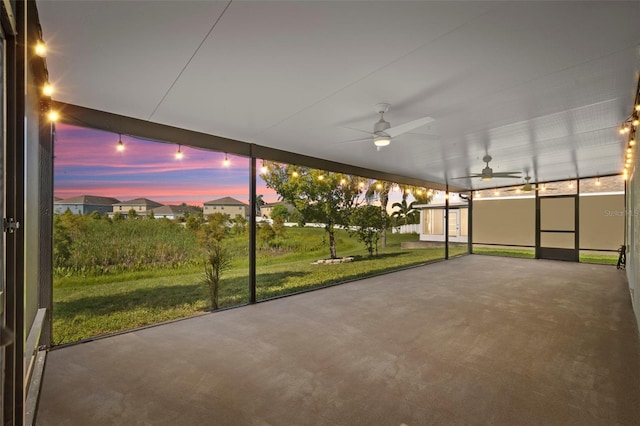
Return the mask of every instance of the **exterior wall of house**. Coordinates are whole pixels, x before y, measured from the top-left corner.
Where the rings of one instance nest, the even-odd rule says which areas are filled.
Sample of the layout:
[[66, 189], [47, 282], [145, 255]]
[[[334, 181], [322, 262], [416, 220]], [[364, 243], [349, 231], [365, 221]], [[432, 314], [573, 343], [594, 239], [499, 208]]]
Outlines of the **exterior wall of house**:
[[203, 212], [204, 216], [216, 213], [222, 213], [226, 214], [229, 218], [233, 218], [240, 214], [243, 218], [244, 217], [248, 216], [248, 206], [230, 205], [204, 205]]

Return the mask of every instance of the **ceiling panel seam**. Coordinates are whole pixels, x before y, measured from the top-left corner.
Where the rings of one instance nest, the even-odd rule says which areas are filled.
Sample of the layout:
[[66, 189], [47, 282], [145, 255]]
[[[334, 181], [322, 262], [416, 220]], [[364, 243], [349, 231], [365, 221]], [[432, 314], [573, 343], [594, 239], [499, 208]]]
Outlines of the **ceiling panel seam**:
[[234, 0], [230, 0], [225, 7], [211, 27], [208, 32], [201, 41], [191, 56], [187, 61], [172, 83], [158, 103], [153, 111], [150, 115], [147, 120], [151, 120], [152, 118], [163, 103], [168, 95], [179, 80], [182, 75], [196, 56], [205, 42], [209, 37], [233, 1]]
[[327, 95], [304, 107], [284, 118], [252, 135], [249, 139], [253, 140], [262, 134], [274, 128], [296, 116], [313, 107], [336, 95], [392, 65], [431, 44], [459, 30], [475, 20], [490, 13], [496, 6], [494, 6], [479, 14], [476, 15], [457, 26], [425, 42], [406, 53], [401, 55], [359, 78], [341, 87]]

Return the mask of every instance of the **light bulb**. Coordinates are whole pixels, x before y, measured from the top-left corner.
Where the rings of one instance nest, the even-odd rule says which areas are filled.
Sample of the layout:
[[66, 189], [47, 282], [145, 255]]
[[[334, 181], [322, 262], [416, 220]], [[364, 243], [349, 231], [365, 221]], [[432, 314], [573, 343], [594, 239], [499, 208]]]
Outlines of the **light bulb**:
[[49, 83], [48, 82], [44, 84], [42, 90], [44, 96], [48, 96], [49, 97], [53, 95], [54, 91], [54, 90], [53, 86]]
[[376, 185], [376, 189], [380, 190], [381, 188], [382, 190], [382, 185], [381, 183], [377, 183]]
[[344, 184], [348, 183], [347, 182], [346, 178], [342, 178], [340, 181], [340, 184], [344, 185]]
[[405, 191], [406, 194], [411, 194], [411, 189], [407, 188]]
[[630, 148], [627, 148], [627, 153], [631, 153], [633, 151], [632, 148], [628, 147]]
[[120, 152], [124, 151], [125, 147], [122, 140], [121, 135], [119, 135], [119, 138], [117, 146], [117, 151]]
[[627, 152], [626, 156], [627, 158], [631, 158], [632, 157], [632, 153], [631, 152]]
[[363, 188], [365, 186], [364, 182], [359, 182], [358, 186], [361, 188]]
[[636, 143], [635, 139], [631, 138], [629, 141], [629, 146], [634, 146]]
[[640, 124], [640, 120], [638, 118], [634, 118], [631, 123], [632, 123], [633, 126], [636, 127]]
[[520, 193], [521, 191], [520, 187], [519, 189], [518, 187], [516, 190], [516, 193]]
[[433, 192], [430, 188], [427, 192], [427, 195], [431, 196], [433, 193]]
[[447, 193], [445, 193], [445, 197], [444, 198], [448, 200], [449, 198], [449, 194]]
[[225, 152], [225, 157], [223, 161], [223, 165], [224, 167], [228, 167], [230, 164], [230, 160], [229, 160], [227, 155]]
[[595, 184], [598, 186], [602, 185], [601, 184], [600, 180], [601, 179], [597, 178]]
[[46, 45], [44, 41], [41, 40], [36, 43], [35, 48], [35, 54], [41, 57], [46, 57], [47, 51]]
[[500, 194], [501, 193], [497, 190], [494, 191], [494, 196], [499, 196]]
[[323, 179], [324, 181], [324, 175], [319, 175], [318, 178], [318, 180], [322, 181]]
[[296, 178], [296, 177], [300, 176], [299, 175], [297, 171], [293, 171], [292, 173], [292, 177]]
[[175, 155], [175, 158], [179, 160], [183, 158], [183, 153], [181, 151], [181, 146], [179, 145], [178, 149]]
[[636, 104], [638, 105], [635, 105], [635, 110], [640, 112], [640, 104]]
[[268, 170], [266, 166], [265, 167], [264, 159], [262, 162], [262, 165], [260, 169], [261, 174], [266, 174]]
[[382, 147], [387, 146], [389, 145], [391, 141], [390, 137], [386, 136], [378, 136], [374, 138], [374, 145], [378, 147]]
[[49, 121], [54, 122], [58, 121], [59, 117], [59, 113], [58, 112], [54, 110], [50, 110], [48, 113], [48, 117]]

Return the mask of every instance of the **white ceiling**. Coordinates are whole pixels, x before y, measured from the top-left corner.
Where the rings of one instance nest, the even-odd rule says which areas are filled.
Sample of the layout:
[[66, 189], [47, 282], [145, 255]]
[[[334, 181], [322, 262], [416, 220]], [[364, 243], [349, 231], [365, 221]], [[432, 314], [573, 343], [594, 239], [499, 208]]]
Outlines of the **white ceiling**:
[[[617, 133], [618, 126], [631, 112], [639, 67], [640, 2], [589, 1], [585, 2], [537, 1], [462, 2], [348, 1], [235, 1], [231, 2], [197, 1], [37, 1], [44, 37], [51, 49], [47, 61], [50, 77], [59, 89], [54, 98], [60, 101], [322, 158], [435, 182], [477, 188], [516, 184], [518, 180], [454, 180], [450, 178], [481, 172], [483, 154], [490, 153], [494, 171], [527, 170], [537, 181], [616, 173], [622, 170], [624, 141]], [[434, 123], [394, 139], [390, 147], [377, 152], [372, 142], [340, 143], [364, 136], [351, 128], [371, 130], [378, 117], [373, 106], [383, 101], [392, 105], [385, 117], [393, 126], [425, 116], [434, 117]]]

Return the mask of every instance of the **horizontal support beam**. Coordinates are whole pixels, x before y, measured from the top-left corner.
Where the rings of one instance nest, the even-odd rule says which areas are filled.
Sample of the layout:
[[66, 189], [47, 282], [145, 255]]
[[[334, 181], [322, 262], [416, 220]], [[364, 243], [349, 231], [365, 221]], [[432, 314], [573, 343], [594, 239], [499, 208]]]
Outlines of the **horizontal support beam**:
[[[166, 143], [172, 143], [192, 147], [223, 152], [231, 154], [308, 167], [402, 184], [428, 188], [436, 190], [446, 190], [446, 185], [411, 177], [351, 165], [272, 148], [246, 142], [175, 127], [97, 110], [57, 101], [52, 101], [52, 107], [60, 113], [60, 121], [67, 124], [97, 129], [119, 134], [123, 134]], [[448, 186], [451, 192], [467, 192], [465, 188]]]

